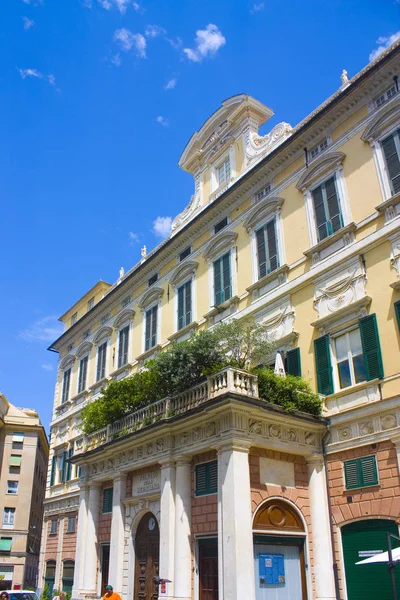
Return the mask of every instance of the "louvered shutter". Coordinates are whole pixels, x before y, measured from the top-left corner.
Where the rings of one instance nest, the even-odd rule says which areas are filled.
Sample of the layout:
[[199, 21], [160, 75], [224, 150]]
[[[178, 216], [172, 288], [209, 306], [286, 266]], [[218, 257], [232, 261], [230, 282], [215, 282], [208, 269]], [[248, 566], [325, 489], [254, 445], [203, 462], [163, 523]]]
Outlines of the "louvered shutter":
[[211, 461], [213, 462], [203, 463], [195, 466], [195, 490], [196, 496], [198, 496], [210, 494], [217, 493], [218, 489], [218, 461]]
[[269, 261], [270, 265], [269, 272], [276, 270], [279, 265], [278, 264], [277, 244], [276, 239], [276, 234], [275, 219], [274, 219], [268, 223], [266, 227], [266, 232], [268, 247]]
[[53, 456], [52, 460], [51, 473], [50, 482], [50, 486], [53, 486], [55, 482], [56, 464], [57, 457], [55, 456]]
[[362, 318], [359, 321], [359, 325], [361, 336], [365, 368], [366, 368], [367, 381], [377, 378], [383, 378], [384, 374], [378, 330], [377, 326], [376, 315], [372, 314]]
[[312, 191], [312, 195], [318, 235], [318, 242], [324, 239], [328, 236], [327, 221], [327, 217], [325, 212], [325, 208], [323, 198], [322, 186], [319, 186]]
[[145, 337], [145, 350], [148, 350], [150, 347], [151, 324], [151, 310], [147, 310], [146, 312]]
[[330, 351], [330, 345], [329, 336], [326, 335], [319, 338], [314, 341], [315, 358], [316, 362], [317, 382], [318, 392], [325, 395], [331, 394], [334, 392], [333, 385], [332, 369]]
[[63, 482], [63, 484], [66, 480], [67, 462], [67, 451], [63, 452], [61, 462], [61, 482]]
[[214, 462], [207, 463], [208, 478], [207, 485], [207, 490], [209, 494], [213, 493], [217, 493], [218, 489], [218, 462], [216, 461], [212, 461]]
[[230, 299], [232, 294], [231, 289], [231, 280], [230, 257], [230, 251], [222, 257], [223, 282], [223, 301], [226, 301]]
[[[67, 462], [66, 479], [66, 481], [70, 481], [71, 479], [72, 464], [71, 462]], [[68, 451], [68, 459], [70, 459], [73, 455], [73, 447], [70, 447]]]
[[360, 487], [359, 477], [358, 460], [349, 460], [344, 463], [345, 483], [346, 489], [351, 489]]
[[266, 255], [265, 239], [264, 234], [264, 228], [261, 228], [256, 232], [257, 248], [258, 265], [259, 277], [260, 279], [267, 274]]
[[392, 134], [382, 141], [382, 148], [384, 153], [388, 174], [390, 180], [391, 190], [393, 195], [400, 191], [400, 161], [398, 152], [396, 147], [395, 140], [396, 135], [398, 140], [399, 131], [397, 131], [396, 134]]
[[330, 228], [328, 225], [328, 233], [332, 234], [341, 229], [342, 225], [342, 218], [338, 198], [336, 186], [335, 177], [333, 177], [328, 180], [325, 183], [326, 200], [328, 209], [330, 224]]
[[206, 494], [206, 463], [202, 464], [196, 465], [195, 472], [195, 488], [196, 496], [198, 496]]
[[222, 259], [219, 259], [214, 262], [214, 303], [216, 307], [223, 302], [222, 295], [222, 279], [221, 275]]
[[158, 310], [158, 306], [154, 306], [152, 310], [152, 321], [151, 342], [151, 347], [153, 347], [156, 345], [157, 337], [157, 326]]
[[396, 301], [394, 305], [397, 322], [399, 330], [400, 330], [400, 301]]
[[185, 288], [185, 326], [190, 324], [192, 319], [191, 314], [191, 306], [192, 302], [191, 297], [191, 280], [186, 283]]
[[368, 457], [359, 458], [359, 462], [362, 486], [368, 486], [377, 485], [378, 481], [378, 475], [376, 461], [376, 456], [368, 456]]
[[112, 511], [113, 499], [113, 488], [107, 488], [103, 490], [103, 492], [102, 513], [111, 513]]
[[184, 286], [181, 286], [178, 290], [178, 329], [180, 329], [185, 326], [184, 325]]
[[286, 372], [291, 375], [297, 376], [301, 376], [300, 348], [295, 348], [287, 352], [286, 359]]

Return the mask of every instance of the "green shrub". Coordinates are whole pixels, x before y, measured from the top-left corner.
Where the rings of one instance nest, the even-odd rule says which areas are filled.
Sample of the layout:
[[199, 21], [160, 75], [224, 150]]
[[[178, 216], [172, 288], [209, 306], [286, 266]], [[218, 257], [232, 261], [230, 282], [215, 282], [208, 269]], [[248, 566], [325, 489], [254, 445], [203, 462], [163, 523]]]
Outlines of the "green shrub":
[[270, 403], [280, 405], [288, 413], [299, 411], [318, 416], [322, 414], [322, 402], [318, 395], [313, 392], [309, 383], [300, 377], [289, 375], [285, 377], [281, 377], [275, 374], [272, 370], [264, 369], [255, 369], [254, 371], [258, 376], [259, 396]]
[[43, 589], [41, 596], [41, 600], [51, 600], [50, 589], [48, 585], [46, 584]]

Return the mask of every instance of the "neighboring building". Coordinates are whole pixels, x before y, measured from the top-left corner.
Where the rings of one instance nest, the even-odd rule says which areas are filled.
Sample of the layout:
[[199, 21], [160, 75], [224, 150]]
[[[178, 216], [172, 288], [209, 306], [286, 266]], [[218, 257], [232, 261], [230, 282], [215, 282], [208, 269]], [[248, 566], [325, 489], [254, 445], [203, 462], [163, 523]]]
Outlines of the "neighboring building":
[[1, 464], [0, 487], [0, 513], [2, 517], [0, 528], [0, 589], [23, 589], [29, 587], [36, 588], [38, 581], [38, 568], [43, 515], [43, 501], [45, 494], [49, 446], [45, 432], [35, 409], [18, 408], [9, 403], [3, 394], [0, 394], [0, 458]]
[[[385, 550], [385, 532], [397, 533], [400, 513], [399, 451], [400, 435], [400, 97], [399, 89], [400, 45], [398, 41], [348, 82], [344, 74], [342, 87], [295, 128], [282, 122], [262, 137], [257, 132], [273, 113], [269, 108], [245, 94], [230, 97], [190, 139], [178, 164], [193, 175], [195, 191], [187, 208], [174, 220], [172, 235], [111, 287], [101, 281], [62, 317], [67, 330], [50, 348], [60, 354], [53, 415], [40, 582], [71, 589], [74, 597], [96, 596], [109, 578], [125, 600], [155, 598], [154, 573], [173, 581], [160, 588], [160, 597], [184, 600], [252, 600], [277, 599], [387, 599], [389, 582], [386, 567], [358, 567], [354, 562], [376, 550]], [[80, 410], [99, 395], [103, 385], [131, 374], [172, 342], [226, 319], [248, 315], [265, 324], [292, 373], [304, 375], [324, 397], [326, 420], [297, 414], [290, 417], [259, 399], [255, 377], [229, 369], [193, 390], [84, 438], [80, 429]]]

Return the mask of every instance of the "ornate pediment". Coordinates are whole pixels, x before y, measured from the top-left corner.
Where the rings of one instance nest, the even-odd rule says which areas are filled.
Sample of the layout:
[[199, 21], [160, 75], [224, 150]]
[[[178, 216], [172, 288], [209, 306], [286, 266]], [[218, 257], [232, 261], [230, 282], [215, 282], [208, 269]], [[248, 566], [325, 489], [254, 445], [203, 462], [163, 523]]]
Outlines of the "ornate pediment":
[[324, 155], [320, 158], [312, 162], [312, 165], [307, 168], [296, 184], [297, 189], [301, 190], [308, 188], [322, 176], [329, 171], [333, 171], [340, 165], [341, 165], [346, 156], [343, 152], [331, 152]]
[[364, 131], [361, 137], [362, 141], [371, 142], [377, 138], [388, 128], [392, 126], [398, 126], [400, 118], [400, 99], [396, 99], [381, 108], [375, 118], [370, 122], [368, 126]]
[[128, 322], [134, 318], [135, 312], [133, 309], [125, 309], [116, 317], [113, 324], [114, 328], [120, 328], [124, 323]]
[[93, 343], [86, 341], [85, 340], [78, 348], [76, 352], [76, 356], [77, 358], [81, 358], [89, 354], [93, 346]]
[[204, 257], [209, 260], [211, 260], [221, 252], [225, 250], [225, 248], [227, 252], [233, 246], [238, 236], [237, 232], [227, 231], [216, 236], [212, 240], [207, 246], [204, 251]]
[[73, 365], [75, 361], [76, 357], [77, 356], [70, 354], [68, 354], [62, 358], [59, 364], [60, 369], [64, 370]]
[[186, 279], [192, 276], [195, 272], [197, 268], [199, 263], [195, 261], [188, 261], [183, 264], [179, 265], [172, 273], [170, 277], [170, 285], [175, 286]]
[[152, 304], [160, 299], [164, 293], [164, 289], [159, 287], [154, 287], [147, 291], [143, 296], [139, 303], [139, 309], [144, 310]]
[[111, 327], [107, 326], [103, 326], [103, 327], [99, 329], [99, 330], [94, 337], [94, 343], [97, 344], [104, 341], [111, 336], [111, 334], [113, 330]]
[[284, 201], [282, 198], [276, 197], [270, 197], [272, 198], [267, 198], [258, 202], [250, 212], [246, 218], [243, 224], [247, 230], [253, 229], [255, 227], [266, 218], [270, 215], [275, 213], [279, 210], [282, 205]]

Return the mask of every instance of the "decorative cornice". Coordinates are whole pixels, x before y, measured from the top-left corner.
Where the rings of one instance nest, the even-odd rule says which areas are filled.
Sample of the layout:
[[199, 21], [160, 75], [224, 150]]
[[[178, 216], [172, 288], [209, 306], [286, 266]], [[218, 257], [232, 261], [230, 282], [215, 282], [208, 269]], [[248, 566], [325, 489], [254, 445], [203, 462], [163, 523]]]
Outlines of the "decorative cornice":
[[93, 340], [95, 344], [99, 344], [100, 342], [104, 341], [109, 337], [111, 336], [113, 330], [111, 327], [107, 326], [103, 326], [96, 334], [93, 339]]
[[203, 253], [204, 257], [207, 259], [211, 259], [224, 249], [228, 249], [233, 246], [238, 236], [237, 232], [230, 231], [226, 231], [221, 233], [217, 236], [213, 238], [211, 242], [207, 245]]
[[324, 155], [313, 163], [311, 167], [307, 168], [296, 184], [296, 189], [303, 190], [309, 187], [325, 173], [333, 169], [342, 164], [346, 156], [343, 152], [331, 152]]
[[76, 356], [71, 354], [67, 354], [66, 356], [62, 358], [59, 364], [59, 366], [61, 370], [65, 370], [66, 368], [70, 367], [74, 364], [76, 357]]
[[194, 274], [197, 268], [199, 263], [196, 261], [188, 261], [180, 265], [172, 272], [169, 280], [171, 285], [174, 286], [183, 281], [184, 279], [188, 278]]
[[371, 142], [380, 136], [386, 129], [392, 125], [398, 125], [400, 117], [400, 98], [396, 98], [382, 107], [374, 119], [369, 124], [362, 134], [361, 139], [366, 142]]
[[78, 348], [76, 352], [76, 357], [78, 358], [82, 358], [86, 355], [90, 353], [92, 348], [93, 348], [93, 343], [88, 341], [84, 341]]
[[164, 289], [160, 287], [154, 287], [146, 292], [142, 297], [140, 302], [139, 303], [139, 307], [142, 311], [146, 309], [149, 305], [157, 301], [162, 297], [164, 293]]
[[277, 212], [278, 209], [280, 209], [284, 202], [284, 199], [277, 197], [271, 197], [265, 199], [258, 202], [250, 212], [246, 218], [243, 223], [244, 227], [248, 230], [252, 229], [268, 216]]
[[135, 315], [135, 311], [132, 309], [125, 309], [115, 318], [113, 324], [114, 328], [120, 328], [124, 323], [133, 319]]

